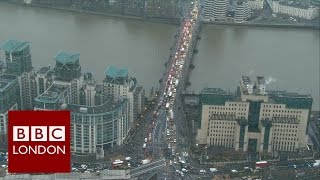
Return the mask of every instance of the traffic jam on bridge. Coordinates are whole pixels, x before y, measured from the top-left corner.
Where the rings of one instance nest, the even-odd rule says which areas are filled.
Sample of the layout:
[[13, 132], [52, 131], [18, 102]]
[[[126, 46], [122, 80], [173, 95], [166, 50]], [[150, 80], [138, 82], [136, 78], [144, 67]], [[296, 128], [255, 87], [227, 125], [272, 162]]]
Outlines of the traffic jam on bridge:
[[[172, 57], [171, 62], [169, 66], [169, 74], [163, 84], [164, 88], [163, 94], [159, 97], [159, 103], [156, 109], [153, 113], [152, 119], [150, 124], [146, 132], [145, 142], [142, 147], [144, 150], [146, 156], [150, 155], [146, 149], [148, 143], [152, 143], [152, 131], [156, 128], [158, 116], [159, 116], [161, 109], [165, 108], [167, 115], [166, 119], [167, 123], [167, 129], [166, 131], [168, 148], [172, 150], [172, 155], [175, 156], [176, 141], [177, 143], [176, 134], [176, 129], [174, 121], [174, 110], [173, 108], [178, 87], [180, 78], [186, 61], [188, 57], [188, 51], [190, 47], [194, 30], [198, 16], [198, 10], [199, 6], [197, 1], [194, 3], [192, 3], [193, 8], [191, 12], [189, 17], [184, 20], [183, 25], [181, 29], [180, 36], [177, 42], [175, 53]], [[170, 161], [170, 165], [173, 163]], [[183, 172], [181, 175], [183, 176]]]

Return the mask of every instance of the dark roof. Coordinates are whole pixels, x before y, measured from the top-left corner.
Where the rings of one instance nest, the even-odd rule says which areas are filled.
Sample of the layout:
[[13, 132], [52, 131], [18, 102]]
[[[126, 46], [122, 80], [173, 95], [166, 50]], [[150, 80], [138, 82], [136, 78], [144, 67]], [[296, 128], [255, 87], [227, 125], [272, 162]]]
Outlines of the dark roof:
[[219, 88], [205, 88], [201, 91], [200, 96], [200, 101], [202, 104], [215, 105], [224, 105], [226, 101], [230, 101], [235, 100], [235, 96], [229, 92], [226, 91]]
[[286, 104], [287, 108], [304, 109], [311, 109], [312, 107], [313, 100], [311, 96], [312, 95], [308, 95], [296, 93], [291, 93], [284, 91], [268, 91], [269, 96], [270, 96], [275, 103], [282, 104]]
[[210, 118], [210, 120], [227, 120], [232, 121], [236, 120], [236, 116], [232, 114], [212, 114]]

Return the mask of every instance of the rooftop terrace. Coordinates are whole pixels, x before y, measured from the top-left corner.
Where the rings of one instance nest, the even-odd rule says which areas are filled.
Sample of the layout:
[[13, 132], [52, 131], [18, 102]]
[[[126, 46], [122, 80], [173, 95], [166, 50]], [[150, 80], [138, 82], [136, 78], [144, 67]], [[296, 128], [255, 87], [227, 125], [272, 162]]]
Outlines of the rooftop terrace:
[[65, 91], [68, 87], [69, 86], [61, 85], [54, 84], [50, 86], [48, 90], [47, 90], [42, 94], [36, 98], [36, 101], [50, 103], [54, 103], [58, 101], [59, 99], [59, 94], [60, 94]]
[[109, 65], [106, 70], [105, 73], [105, 75], [110, 77], [112, 78], [127, 77], [128, 75], [128, 69], [124, 68], [119, 68], [113, 65]]
[[60, 52], [53, 58], [57, 61], [63, 64], [71, 63], [75, 63], [78, 59], [79, 61], [79, 58], [80, 54], [72, 54], [65, 52], [62, 51]]
[[120, 101], [115, 101], [114, 98], [110, 98], [107, 102], [101, 105], [97, 106], [86, 106], [73, 104], [69, 104], [67, 105], [67, 109], [71, 110], [73, 112], [87, 114], [98, 114], [102, 113], [111, 112], [122, 106], [123, 104], [126, 100]]
[[29, 42], [27, 41], [20, 41], [13, 39], [9, 39], [11, 40], [6, 41], [4, 44], [0, 45], [0, 49], [2, 49], [7, 52], [10, 53], [18, 52], [25, 49], [25, 48], [29, 46]]

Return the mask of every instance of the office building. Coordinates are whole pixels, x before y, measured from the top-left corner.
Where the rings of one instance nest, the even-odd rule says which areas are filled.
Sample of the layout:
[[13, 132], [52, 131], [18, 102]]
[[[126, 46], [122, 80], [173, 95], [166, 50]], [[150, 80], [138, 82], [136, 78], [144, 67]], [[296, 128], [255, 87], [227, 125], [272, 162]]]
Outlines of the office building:
[[6, 68], [6, 74], [10, 74], [18, 76], [18, 81], [20, 89], [20, 101], [19, 103], [20, 109], [25, 109], [25, 110], [33, 108], [33, 100], [36, 96], [35, 72], [32, 66], [31, 54], [30, 51], [29, 42], [25, 41], [21, 41], [10, 39], [3, 44], [0, 48], [4, 50], [5, 54]]
[[207, 88], [203, 90], [200, 96], [200, 100], [202, 104], [201, 126], [198, 130], [197, 139], [199, 144], [205, 144], [209, 146], [221, 146], [234, 149], [238, 151], [253, 152], [257, 152], [261, 153], [265, 152], [282, 151], [296, 151], [300, 148], [305, 148], [308, 144], [308, 139], [307, 130], [312, 103], [312, 99], [310, 95], [302, 95], [295, 93], [288, 93], [284, 91], [266, 91], [266, 80], [262, 77], [257, 77], [256, 81], [252, 82], [249, 77], [243, 76], [240, 82], [237, 93], [233, 94], [220, 89], [212, 88]]
[[18, 110], [19, 96], [19, 86], [17, 77], [13, 75], [6, 75], [6, 74], [0, 76], [0, 135], [6, 135], [7, 133], [8, 119], [8, 111], [13, 110]]
[[248, 2], [244, 0], [238, 0], [236, 3], [236, 8], [235, 12], [234, 21], [236, 23], [242, 23], [244, 22], [250, 17], [251, 13], [251, 12]]
[[136, 79], [129, 76], [128, 71], [128, 69], [124, 69], [118, 68], [112, 65], [111, 65], [109, 66], [108, 66], [105, 72], [106, 78], [104, 79], [103, 86], [104, 98], [116, 97], [114, 98], [119, 99], [128, 99], [130, 127], [132, 126], [133, 122], [141, 111], [143, 103], [144, 95], [144, 90], [139, 86], [138, 85]]
[[59, 52], [55, 57], [56, 64], [54, 69], [55, 73], [53, 79], [53, 84], [61, 85], [65, 85], [69, 87], [70, 89], [71, 95], [71, 99], [70, 103], [75, 104], [80, 104], [80, 90], [83, 86], [84, 80], [84, 78], [81, 72], [81, 67], [79, 61], [79, 54], [72, 54], [65, 52]]
[[96, 153], [98, 148], [105, 149], [111, 148], [115, 146], [123, 144], [123, 142], [129, 131], [128, 106], [128, 102], [126, 99], [122, 100], [116, 100], [113, 98], [111, 98], [103, 104], [98, 106], [85, 106], [69, 104], [63, 108], [71, 110], [72, 117], [71, 124], [71, 149], [73, 152], [85, 154]]

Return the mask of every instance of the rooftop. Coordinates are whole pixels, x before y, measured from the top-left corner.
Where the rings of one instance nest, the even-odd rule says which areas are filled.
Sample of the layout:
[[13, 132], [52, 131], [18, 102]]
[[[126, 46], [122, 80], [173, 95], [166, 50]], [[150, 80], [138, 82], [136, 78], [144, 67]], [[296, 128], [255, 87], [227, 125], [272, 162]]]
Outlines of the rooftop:
[[288, 6], [304, 9], [308, 9], [310, 6], [310, 2], [312, 1], [308, 0], [279, 0], [279, 4], [287, 6]]
[[311, 96], [311, 95], [306, 94], [292, 93], [284, 91], [268, 91], [269, 97], [271, 97], [274, 102], [275, 103], [282, 104], [286, 104], [287, 108], [304, 109], [311, 109], [313, 100]]
[[67, 109], [71, 110], [71, 111], [76, 113], [91, 114], [98, 114], [103, 113], [110, 112], [122, 106], [123, 104], [126, 100], [120, 101], [115, 101], [114, 98], [110, 98], [107, 102], [101, 105], [97, 106], [86, 106], [74, 104], [69, 104], [67, 105]]
[[229, 92], [223, 90], [219, 88], [204, 88], [200, 93], [200, 100], [202, 104], [219, 105], [224, 105], [226, 101], [231, 101], [235, 99], [235, 96]]
[[264, 77], [262, 76], [257, 76], [257, 81], [259, 85], [266, 85], [266, 81]]
[[251, 81], [249, 77], [247, 76], [242, 76], [242, 80], [245, 85], [251, 84]]
[[[272, 117], [271, 119], [272, 123], [284, 123], [288, 124], [286, 123], [293, 124], [299, 124], [299, 120], [295, 117]], [[265, 119], [268, 120], [268, 118]]]
[[17, 77], [16, 76], [4, 74], [5, 75], [1, 75], [0, 78], [0, 92], [4, 91], [7, 87], [15, 81], [16, 81]]
[[119, 68], [113, 65], [109, 65], [106, 70], [105, 73], [106, 76], [109, 76], [113, 78], [125, 77], [128, 76], [128, 69], [124, 68]]
[[0, 49], [2, 49], [7, 52], [10, 53], [17, 52], [25, 49], [25, 48], [29, 46], [29, 42], [27, 41], [20, 41], [13, 39], [9, 39], [11, 40], [6, 41], [4, 44], [0, 45]]
[[62, 52], [60, 52], [53, 58], [57, 61], [64, 64], [71, 63], [75, 63], [78, 59], [79, 61], [79, 58], [80, 54], [70, 54], [66, 52], [60, 51]]
[[36, 73], [41, 74], [45, 74], [49, 72], [50, 68], [51, 67], [43, 67]]
[[210, 120], [227, 120], [232, 121], [236, 120], [236, 116], [231, 114], [212, 114], [210, 118]]
[[52, 85], [42, 94], [36, 98], [36, 101], [50, 103], [54, 103], [58, 101], [59, 99], [59, 94], [60, 94], [65, 91], [68, 87], [69, 86], [61, 85], [54, 84]]

